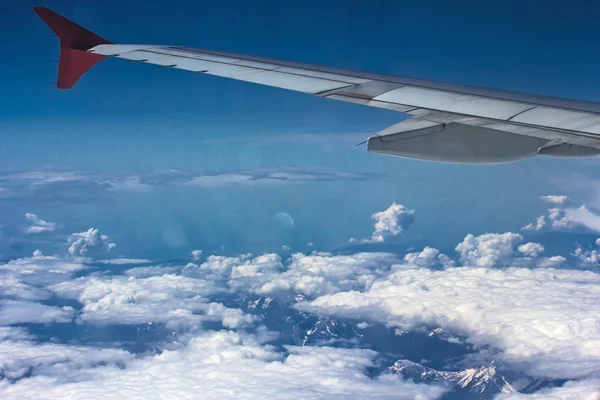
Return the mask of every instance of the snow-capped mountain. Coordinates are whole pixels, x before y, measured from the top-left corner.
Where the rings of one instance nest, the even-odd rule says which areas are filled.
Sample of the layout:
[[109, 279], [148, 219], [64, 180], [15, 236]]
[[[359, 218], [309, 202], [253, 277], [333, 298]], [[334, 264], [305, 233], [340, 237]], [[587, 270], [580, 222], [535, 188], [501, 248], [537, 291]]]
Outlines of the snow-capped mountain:
[[[469, 353], [469, 348], [464, 345], [463, 340], [456, 337], [440, 328], [418, 332], [410, 332], [381, 325], [345, 319], [314, 315], [296, 310], [285, 301], [263, 296], [249, 296], [238, 300], [248, 312], [260, 317], [263, 323], [271, 330], [279, 333], [277, 344], [293, 344], [298, 346], [315, 345], [362, 347], [378, 351], [380, 356], [368, 373], [374, 376], [387, 372], [398, 374], [404, 378], [420, 383], [444, 385], [452, 390], [442, 398], [450, 400], [491, 399], [497, 394], [515, 392], [530, 393], [543, 387], [554, 386], [556, 382], [538, 380], [516, 373], [498, 371], [498, 367], [494, 362], [479, 367], [453, 371], [439, 370], [451, 358], [454, 362]], [[417, 354], [426, 355], [433, 368], [411, 361]]]
[[293, 341], [295, 345], [312, 345], [325, 342], [330, 343], [355, 340], [361, 336], [357, 331], [355, 324], [332, 318], [301, 312], [290, 308], [281, 302], [268, 297], [258, 297], [256, 298], [246, 299], [246, 307], [247, 311], [262, 316], [264, 323], [271, 328], [276, 329], [281, 333], [288, 333]]
[[513, 387], [497, 370], [494, 364], [477, 368], [471, 368], [460, 371], [439, 371], [408, 360], [397, 360], [389, 369], [393, 372], [402, 375], [402, 377], [421, 383], [435, 383], [450, 384], [456, 389], [465, 389], [479, 394], [490, 393], [509, 393], [517, 391]]

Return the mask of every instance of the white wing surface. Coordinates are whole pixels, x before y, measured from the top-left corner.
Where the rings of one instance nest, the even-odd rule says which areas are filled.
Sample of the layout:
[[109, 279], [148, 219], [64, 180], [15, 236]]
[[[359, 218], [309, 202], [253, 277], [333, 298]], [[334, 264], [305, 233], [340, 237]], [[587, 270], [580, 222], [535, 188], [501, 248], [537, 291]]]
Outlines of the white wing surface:
[[195, 48], [157, 45], [126, 45], [114, 44], [92, 33], [45, 8], [35, 8], [37, 12], [61, 39], [61, 60], [59, 66], [58, 87], [70, 88], [85, 70], [106, 57], [119, 58], [243, 81], [311, 94], [317, 96], [405, 113], [412, 117], [369, 138], [367, 149], [374, 152], [433, 161], [467, 163], [497, 163], [517, 160], [539, 155], [579, 157], [600, 154], [600, 104], [517, 93], [402, 77], [347, 70]]

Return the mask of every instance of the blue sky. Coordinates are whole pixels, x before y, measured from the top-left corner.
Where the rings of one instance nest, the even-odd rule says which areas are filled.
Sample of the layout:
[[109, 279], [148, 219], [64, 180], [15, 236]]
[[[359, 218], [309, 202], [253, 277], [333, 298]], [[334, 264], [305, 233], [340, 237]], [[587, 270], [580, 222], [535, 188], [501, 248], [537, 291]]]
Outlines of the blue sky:
[[[287, 187], [228, 188], [210, 193], [181, 188], [155, 193], [112, 193], [113, 206], [107, 209], [102, 201], [87, 203], [85, 213], [70, 205], [39, 202], [35, 205], [4, 202], [4, 209], [19, 209], [5, 218], [15, 224], [24, 212], [35, 211], [55, 220], [69, 220], [74, 230], [102, 224], [114, 227], [145, 219], [149, 225], [191, 224], [194, 228], [182, 228], [188, 246], [211, 237], [210, 246], [220, 242], [248, 252], [256, 242], [279, 246], [284, 239], [261, 228], [267, 217], [283, 211], [292, 213], [303, 233], [287, 241], [316, 240], [333, 249], [346, 243], [349, 229], [368, 233], [371, 220], [355, 221], [354, 215], [368, 215], [396, 200], [425, 211], [414, 227], [417, 243], [428, 237], [437, 247], [451, 246], [469, 232], [512, 231], [544, 209], [537, 198], [571, 185], [573, 171], [588, 172], [588, 162], [539, 158], [513, 164], [480, 167], [427, 163], [366, 153], [364, 147], [354, 147], [368, 136], [405, 118], [402, 114], [321, 99], [302, 94], [208, 76], [201, 76], [118, 60], [106, 60], [87, 73], [71, 91], [59, 91], [50, 84], [56, 71], [57, 41], [29, 7], [45, 5], [116, 43], [161, 43], [193, 46], [385, 73], [590, 100], [600, 100], [593, 84], [600, 71], [600, 58], [594, 53], [594, 8], [568, 7], [550, 2], [505, 2], [495, 5], [466, 2], [450, 5], [445, 2], [321, 2], [263, 1], [241, 2], [51, 1], [36, 3], [10, 1], [2, 5], [0, 43], [15, 62], [0, 64], [3, 94], [0, 100], [0, 170], [82, 170], [125, 175], [161, 173], [175, 169], [189, 173], [217, 174], [289, 168], [377, 175], [361, 181], [341, 179], [317, 184], [305, 183]], [[145, 228], [136, 238], [147, 245], [138, 251], [164, 247], [160, 236]], [[581, 201], [594, 192], [581, 185], [570, 195]], [[326, 233], [319, 226], [326, 220], [331, 223]], [[214, 227], [213, 215], [225, 221]], [[432, 225], [444, 234], [430, 235]], [[197, 227], [210, 225], [209, 233]], [[150, 243], [139, 235], [153, 237]]]
[[540, 157], [510, 164], [480, 166], [431, 163], [367, 153], [359, 141], [404, 119], [404, 115], [241, 82], [110, 59], [94, 67], [68, 92], [54, 88], [58, 42], [30, 8], [44, 5], [116, 43], [143, 43], [193, 46], [354, 69], [600, 102], [597, 5], [590, 2], [526, 1], [328, 1], [50, 0], [37, 2], [10, 0], [0, 3], [0, 297], [0, 398], [123, 398], [137, 392], [142, 398], [194, 398], [201, 392], [211, 398], [387, 398], [529, 400], [532, 392], [554, 398], [596, 398], [600, 384], [600, 183], [597, 179], [600, 159], [557, 159]]
[[[57, 58], [57, 39], [45, 36], [50, 30], [29, 10], [32, 5], [48, 6], [116, 43], [161, 43], [192, 46], [371, 71], [588, 100], [600, 100], [593, 82], [599, 78], [600, 58], [594, 53], [596, 7], [592, 3], [568, 8], [557, 2], [530, 1], [524, 4], [515, 0], [494, 4], [464, 1], [452, 4], [442, 1], [409, 2], [295, 1], [154, 2], [140, 1], [47, 1], [42, 4], [25, 1], [3, 2], [1, 46], [14, 62], [1, 64], [3, 94], [0, 105], [3, 169], [48, 164], [56, 166], [106, 168], [221, 168], [225, 166], [270, 166], [283, 163], [339, 164], [345, 168], [355, 165], [375, 169], [404, 165], [402, 161], [355, 155], [355, 151], [344, 151], [329, 160], [289, 146], [260, 149], [248, 142], [233, 149], [204, 144], [207, 138], [272, 136], [276, 135], [374, 133], [404, 118], [400, 114], [321, 99], [296, 93], [213, 77], [200, 77], [181, 71], [173, 71], [109, 59], [90, 71], [72, 91], [60, 92], [47, 83], [55, 79], [56, 65], [46, 62]], [[108, 154], [115, 156], [109, 166], [105, 161]]]

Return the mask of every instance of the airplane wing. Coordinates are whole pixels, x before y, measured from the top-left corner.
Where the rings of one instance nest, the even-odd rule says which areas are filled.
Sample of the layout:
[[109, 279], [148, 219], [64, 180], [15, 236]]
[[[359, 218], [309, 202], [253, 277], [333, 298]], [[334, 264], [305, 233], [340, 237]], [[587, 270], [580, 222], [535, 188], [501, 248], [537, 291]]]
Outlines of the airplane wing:
[[85, 72], [99, 61], [109, 57], [129, 60], [249, 82], [306, 93], [325, 98], [405, 113], [412, 117], [367, 138], [367, 151], [432, 161], [460, 163], [498, 163], [518, 160], [538, 155], [572, 157], [600, 155], [600, 103], [594, 103], [511, 92], [402, 77], [341, 69], [224, 52], [177, 46], [114, 44], [44, 7], [34, 7], [35, 11], [59, 37], [61, 49], [57, 85], [60, 89], [70, 89]]

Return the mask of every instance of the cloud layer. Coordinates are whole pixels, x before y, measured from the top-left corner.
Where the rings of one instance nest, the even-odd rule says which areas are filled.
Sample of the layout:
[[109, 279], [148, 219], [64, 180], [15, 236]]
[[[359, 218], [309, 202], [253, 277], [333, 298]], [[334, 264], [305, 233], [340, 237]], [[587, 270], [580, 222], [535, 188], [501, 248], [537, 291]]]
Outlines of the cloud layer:
[[[186, 254], [189, 264], [157, 263], [143, 259], [93, 259], [114, 248], [114, 243], [96, 229], [70, 235], [68, 242], [70, 257], [44, 256], [38, 251], [31, 257], [0, 263], [0, 389], [7, 398], [58, 398], [66, 396], [86, 398], [124, 398], [196, 397], [201, 392], [207, 398], [277, 398], [294, 396], [316, 398], [438, 398], [445, 390], [436, 385], [412, 384], [388, 368], [381, 368], [383, 355], [372, 350], [321, 346], [271, 346], [277, 335], [263, 326], [266, 316], [243, 306], [251, 299], [269, 305], [272, 301], [299, 314], [329, 320], [323, 325], [337, 345], [349, 345], [335, 335], [337, 317], [354, 321], [357, 337], [373, 326], [397, 327], [397, 335], [425, 330], [432, 335], [446, 335], [440, 340], [467, 345], [471, 353], [461, 361], [469, 370], [494, 360], [507, 369], [540, 379], [579, 379], [559, 388], [544, 389], [538, 396], [594, 395], [592, 388], [600, 377], [600, 274], [594, 269], [587, 271], [566, 268], [571, 261], [562, 256], [547, 256], [543, 244], [526, 241], [523, 235], [511, 232], [468, 235], [455, 248], [457, 254], [445, 254], [429, 246], [401, 255], [369, 252], [342, 254], [324, 252], [227, 256], [205, 255], [198, 249]], [[74, 342], [40, 342], [20, 324], [44, 325], [68, 324], [93, 330], [110, 329], [153, 330], [162, 335], [155, 353], [135, 354], [114, 348], [119, 343], [105, 342], [95, 346]], [[379, 242], [400, 234], [414, 220], [414, 211], [394, 202], [387, 210], [373, 214], [374, 232], [368, 242]], [[576, 248], [571, 260], [594, 267], [600, 262], [599, 249]], [[554, 204], [568, 204], [568, 199], [544, 199]], [[377, 368], [388, 372], [369, 376]]]
[[[185, 347], [142, 359], [134, 359], [126, 353], [115, 351], [98, 351], [70, 346], [67, 353], [58, 346], [43, 347], [30, 344], [3, 363], [13, 370], [17, 370], [19, 365], [27, 366], [27, 360], [35, 357], [48, 363], [60, 361], [47, 350], [60, 351], [63, 370], [77, 369], [81, 379], [62, 383], [63, 374], [46, 373], [38, 360], [38, 374], [13, 384], [0, 379], [0, 388], [5, 399], [39, 398], [52, 399], [111, 399], [134, 398], [139, 399], [196, 398], [200, 395], [207, 399], [238, 398], [256, 399], [301, 398], [329, 399], [333, 397], [372, 399], [436, 399], [446, 390], [440, 387], [412, 384], [392, 375], [385, 375], [372, 379], [365, 375], [366, 369], [373, 366], [374, 351], [361, 349], [339, 349], [327, 347], [288, 347], [285, 355], [262, 343], [254, 336], [224, 331], [203, 334], [190, 340]], [[102, 360], [105, 367], [89, 368]], [[114, 362], [124, 363], [125, 369], [118, 368]]]
[[600, 328], [597, 305], [600, 301], [600, 275], [591, 272], [516, 268], [499, 269], [475, 268], [450, 268], [443, 271], [435, 271], [407, 266], [400, 267], [374, 282], [366, 291], [349, 291], [326, 295], [299, 305], [302, 310], [328, 315], [336, 315], [383, 323], [405, 329], [412, 329], [423, 325], [440, 327], [467, 336], [470, 343], [479, 346], [492, 346], [498, 357], [534, 375], [555, 378], [582, 378], [592, 376], [600, 371]]

